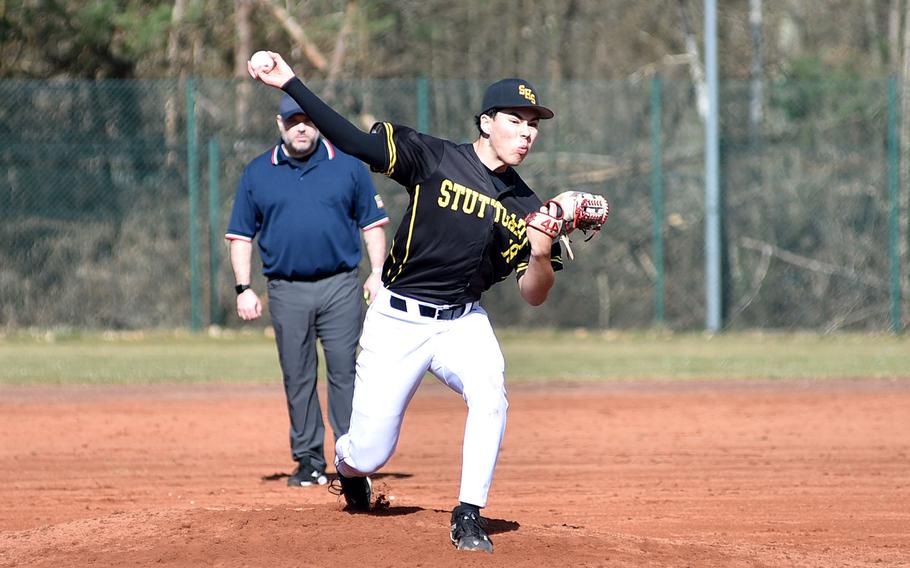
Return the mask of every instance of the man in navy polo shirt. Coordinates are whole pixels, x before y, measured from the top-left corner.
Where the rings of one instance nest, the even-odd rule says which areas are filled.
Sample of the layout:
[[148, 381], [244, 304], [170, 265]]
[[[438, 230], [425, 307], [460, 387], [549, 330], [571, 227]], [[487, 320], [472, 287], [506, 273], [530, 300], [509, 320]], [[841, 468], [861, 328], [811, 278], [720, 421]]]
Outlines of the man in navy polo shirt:
[[[327, 367], [329, 420], [336, 440], [349, 430], [355, 374], [355, 353], [362, 326], [362, 297], [370, 303], [381, 286], [380, 274], [387, 250], [383, 227], [389, 220], [363, 163], [340, 151], [324, 138], [294, 100], [285, 94], [279, 105], [277, 120], [281, 143], [256, 158], [246, 167], [239, 182], [226, 237], [230, 244], [231, 263], [236, 282], [237, 314], [244, 320], [255, 320], [263, 314], [260, 298], [250, 286], [252, 242], [256, 237], [268, 286], [268, 303], [281, 365], [290, 421], [290, 442], [292, 457], [299, 465], [287, 482], [291, 486], [325, 485], [324, 424], [317, 391], [317, 337], [322, 343]], [[373, 269], [360, 290], [357, 271], [361, 258], [361, 233]]]

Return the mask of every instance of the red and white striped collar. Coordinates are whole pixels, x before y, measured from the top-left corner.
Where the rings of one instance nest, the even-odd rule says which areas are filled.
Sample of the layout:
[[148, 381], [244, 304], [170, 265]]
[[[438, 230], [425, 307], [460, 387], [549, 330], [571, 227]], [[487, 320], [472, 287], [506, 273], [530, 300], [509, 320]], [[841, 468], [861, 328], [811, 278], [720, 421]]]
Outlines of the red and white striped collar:
[[[328, 161], [334, 159], [335, 155], [335, 151], [334, 146], [323, 137], [319, 137], [326, 151]], [[279, 157], [285, 153], [281, 151], [281, 144], [274, 146], [272, 151], [270, 160], [272, 165], [279, 165]]]
[[333, 146], [324, 138], [321, 138], [322, 141], [325, 147], [327, 152], [328, 158], [330, 160], [334, 159], [335, 155], [335, 150]]

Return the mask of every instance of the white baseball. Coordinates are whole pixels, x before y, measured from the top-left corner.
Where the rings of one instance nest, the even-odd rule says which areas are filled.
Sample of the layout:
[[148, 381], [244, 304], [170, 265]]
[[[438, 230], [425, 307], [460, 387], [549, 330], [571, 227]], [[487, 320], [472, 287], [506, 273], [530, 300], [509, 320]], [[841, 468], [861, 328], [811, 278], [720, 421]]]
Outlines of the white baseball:
[[268, 72], [274, 67], [274, 62], [271, 56], [265, 51], [257, 51], [250, 57], [250, 63], [253, 68]]

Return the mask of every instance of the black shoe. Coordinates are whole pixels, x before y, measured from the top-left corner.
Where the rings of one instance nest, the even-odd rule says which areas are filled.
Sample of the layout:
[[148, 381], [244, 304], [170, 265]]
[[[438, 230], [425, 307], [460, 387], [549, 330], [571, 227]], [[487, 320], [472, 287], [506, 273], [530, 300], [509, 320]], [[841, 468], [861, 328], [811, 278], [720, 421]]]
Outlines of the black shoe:
[[329, 481], [324, 472], [311, 465], [309, 461], [305, 460], [299, 462], [298, 467], [288, 479], [288, 486], [297, 487], [303, 487], [315, 485], [326, 485]]
[[474, 509], [460, 505], [453, 510], [451, 524], [451, 540], [458, 550], [493, 552], [493, 544], [482, 527], [485, 522]]
[[346, 477], [338, 473], [339, 486], [330, 485], [329, 490], [334, 494], [344, 496], [348, 509], [363, 512], [369, 511], [371, 507], [372, 491], [372, 484], [369, 477]]

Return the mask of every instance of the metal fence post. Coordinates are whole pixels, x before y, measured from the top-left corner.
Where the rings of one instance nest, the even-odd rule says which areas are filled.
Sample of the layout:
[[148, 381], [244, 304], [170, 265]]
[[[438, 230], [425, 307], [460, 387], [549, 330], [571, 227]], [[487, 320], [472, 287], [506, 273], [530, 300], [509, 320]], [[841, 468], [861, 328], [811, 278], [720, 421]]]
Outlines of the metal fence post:
[[426, 133], [429, 127], [428, 88], [428, 81], [426, 77], [419, 77], [417, 80], [417, 89], [416, 93], [417, 99], [417, 131]]
[[651, 119], [652, 211], [652, 252], [655, 269], [654, 298], [654, 324], [660, 326], [664, 325], [664, 303], [665, 299], [664, 276], [663, 207], [662, 152], [662, 125], [661, 121], [662, 107], [662, 85], [660, 77], [656, 75], [652, 78], [651, 87]]
[[889, 223], [889, 234], [891, 329], [893, 333], [899, 333], [901, 329], [901, 309], [899, 224], [899, 143], [898, 130], [899, 126], [898, 107], [898, 89], [896, 77], [890, 76], [888, 83], [888, 171], [889, 201], [890, 208]]
[[219, 289], [217, 276], [218, 272], [219, 257], [218, 250], [221, 235], [219, 217], [220, 189], [219, 185], [220, 163], [220, 151], [218, 139], [213, 137], [208, 140], [208, 175], [209, 211], [209, 277], [210, 325], [220, 325], [219, 306]]
[[188, 216], [189, 232], [190, 291], [191, 297], [191, 330], [198, 331], [201, 327], [199, 308], [198, 240], [198, 231], [197, 222], [199, 194], [198, 179], [199, 168], [196, 144], [197, 140], [195, 112], [195, 97], [194, 80], [189, 78], [186, 85], [187, 139], [187, 170], [189, 210]]
[[704, 0], [705, 69], [708, 105], [705, 121], [705, 268], [706, 294], [706, 330], [713, 333], [721, 331], [721, 218], [719, 176], [719, 144], [718, 140], [719, 120], [717, 45], [716, 0]]

